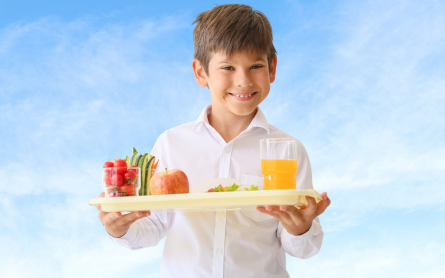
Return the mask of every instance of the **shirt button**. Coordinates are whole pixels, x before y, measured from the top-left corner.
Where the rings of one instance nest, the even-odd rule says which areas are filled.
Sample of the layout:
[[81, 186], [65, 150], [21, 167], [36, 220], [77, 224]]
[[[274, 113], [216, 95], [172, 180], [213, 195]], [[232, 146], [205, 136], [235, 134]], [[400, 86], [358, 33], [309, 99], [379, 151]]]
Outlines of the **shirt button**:
[[216, 252], [218, 255], [222, 255], [223, 252], [222, 249], [218, 248]]
[[230, 153], [231, 151], [232, 150], [228, 147], [226, 147], [225, 150], [226, 153]]
[[220, 219], [224, 219], [224, 217], [225, 217], [223, 213], [218, 213], [218, 218]]

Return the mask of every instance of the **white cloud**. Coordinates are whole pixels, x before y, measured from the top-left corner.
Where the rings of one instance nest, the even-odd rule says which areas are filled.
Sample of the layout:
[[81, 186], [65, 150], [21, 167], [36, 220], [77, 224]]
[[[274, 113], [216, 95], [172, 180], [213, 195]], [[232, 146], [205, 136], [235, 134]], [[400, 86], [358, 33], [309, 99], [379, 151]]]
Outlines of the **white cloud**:
[[[20, 254], [0, 254], [2, 271], [3, 277], [119, 277], [126, 275], [137, 275], [143, 273], [146, 275], [154, 274], [159, 272], [159, 265], [163, 247], [163, 241], [155, 247], [136, 251], [127, 250], [113, 243], [107, 238], [94, 237], [95, 242], [90, 241], [86, 242], [79, 238], [76, 240], [59, 238], [53, 239], [49, 238], [42, 240], [37, 247], [33, 243], [32, 247], [37, 249], [32, 250], [21, 244]], [[12, 244], [5, 242], [2, 246], [10, 248]], [[83, 233], [90, 233], [86, 231]]]
[[73, 197], [69, 197], [64, 201], [52, 196], [45, 197], [46, 203], [38, 202], [26, 203], [15, 208], [17, 212], [14, 227], [4, 226], [0, 239], [2, 246], [2, 252], [0, 252], [0, 266], [7, 277], [119, 277], [126, 275], [144, 273], [148, 275], [159, 272], [159, 265], [164, 243], [164, 239], [155, 247], [134, 251], [128, 250], [112, 242], [107, 236], [97, 216], [96, 208], [88, 206], [88, 194], [77, 194]]
[[315, 257], [305, 260], [288, 257], [287, 265], [291, 277], [318, 277], [322, 276], [337, 277], [408, 277], [442, 277], [445, 272], [439, 263], [444, 259], [444, 245], [436, 242], [425, 243], [424, 241], [414, 241], [407, 245], [399, 241], [385, 242], [375, 240], [374, 242], [365, 239], [363, 242], [355, 242], [345, 241], [342, 245], [343, 249], [331, 251], [327, 254], [322, 252]]

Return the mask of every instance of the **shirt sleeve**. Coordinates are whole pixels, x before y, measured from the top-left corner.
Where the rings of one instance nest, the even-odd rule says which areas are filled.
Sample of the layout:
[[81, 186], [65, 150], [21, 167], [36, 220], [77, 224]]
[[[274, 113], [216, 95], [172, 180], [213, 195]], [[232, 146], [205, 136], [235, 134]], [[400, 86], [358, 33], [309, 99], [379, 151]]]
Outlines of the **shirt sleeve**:
[[174, 220], [174, 212], [161, 212], [159, 213], [153, 213], [148, 217], [143, 218], [138, 220], [132, 224], [126, 234], [120, 238], [116, 238], [111, 235], [107, 232], [110, 238], [115, 242], [126, 248], [133, 250], [141, 249], [142, 248], [156, 246], [162, 238], [166, 236], [169, 228]]
[[[107, 232], [110, 238], [115, 242], [126, 248], [134, 250], [142, 248], [156, 246], [162, 238], [166, 236], [174, 220], [175, 216], [175, 212], [153, 212], [150, 216], [138, 220], [132, 224], [126, 234], [120, 238], [116, 238], [112, 236]], [[168, 168], [167, 157], [164, 141], [163, 133], [156, 142], [151, 152], [152, 155], [159, 159], [159, 163], [158, 167], [164, 168]]]
[[[318, 217], [314, 219], [310, 228], [306, 233], [296, 236], [288, 233], [281, 223], [278, 224], [277, 236], [281, 239], [281, 242], [284, 249], [289, 255], [303, 259], [306, 259], [311, 257], [318, 253], [321, 248], [324, 234]], [[311, 168], [309, 158], [305, 147], [297, 139], [297, 149], [298, 169], [296, 177], [297, 185], [297, 189], [313, 189]]]
[[301, 235], [296, 236], [288, 233], [286, 229], [279, 223], [277, 234], [281, 241], [282, 245], [284, 249], [289, 255], [303, 259], [309, 258], [317, 254], [321, 248], [324, 234], [321, 227], [317, 216], [317, 218], [313, 220], [311, 227], [307, 232]]

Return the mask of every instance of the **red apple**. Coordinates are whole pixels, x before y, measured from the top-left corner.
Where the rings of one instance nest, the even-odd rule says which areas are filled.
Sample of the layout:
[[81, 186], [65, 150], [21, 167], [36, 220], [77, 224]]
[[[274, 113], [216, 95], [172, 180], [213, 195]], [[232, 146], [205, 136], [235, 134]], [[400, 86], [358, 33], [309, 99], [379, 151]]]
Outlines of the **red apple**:
[[183, 171], [176, 169], [170, 170], [166, 171], [153, 175], [150, 182], [150, 187], [151, 195], [177, 194], [185, 193], [189, 193], [189, 183], [188, 179], [186, 175]]

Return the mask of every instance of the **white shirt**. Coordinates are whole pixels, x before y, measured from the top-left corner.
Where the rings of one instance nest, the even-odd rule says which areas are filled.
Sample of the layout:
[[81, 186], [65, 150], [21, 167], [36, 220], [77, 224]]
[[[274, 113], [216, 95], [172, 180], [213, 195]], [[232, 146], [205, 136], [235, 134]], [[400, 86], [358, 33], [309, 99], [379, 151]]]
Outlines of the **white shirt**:
[[[299, 236], [290, 235], [275, 218], [254, 210], [227, 211], [222, 210], [215, 212], [169, 212], [155, 213], [132, 224], [126, 234], [120, 238], [111, 238], [116, 242], [129, 249], [138, 249], [157, 245], [162, 238], [166, 237], [161, 266], [161, 277], [221, 278], [226, 277], [287, 277], [285, 251], [292, 256], [304, 259], [315, 255], [322, 246], [323, 233], [317, 217], [309, 231]], [[262, 188], [263, 182], [260, 159], [260, 138], [292, 138], [291, 136], [268, 123], [260, 107], [248, 128], [227, 144], [216, 130], [208, 123], [208, 115], [212, 109], [210, 104], [204, 110], [197, 120], [168, 130], [159, 137], [150, 153], [160, 159], [158, 168], [179, 169], [185, 172], [189, 180], [191, 194], [203, 190], [193, 188], [193, 184], [219, 177], [236, 179], [247, 185], [254, 184]], [[313, 189], [309, 158], [304, 147], [297, 139], [297, 156], [299, 167], [296, 175], [297, 189]]]

